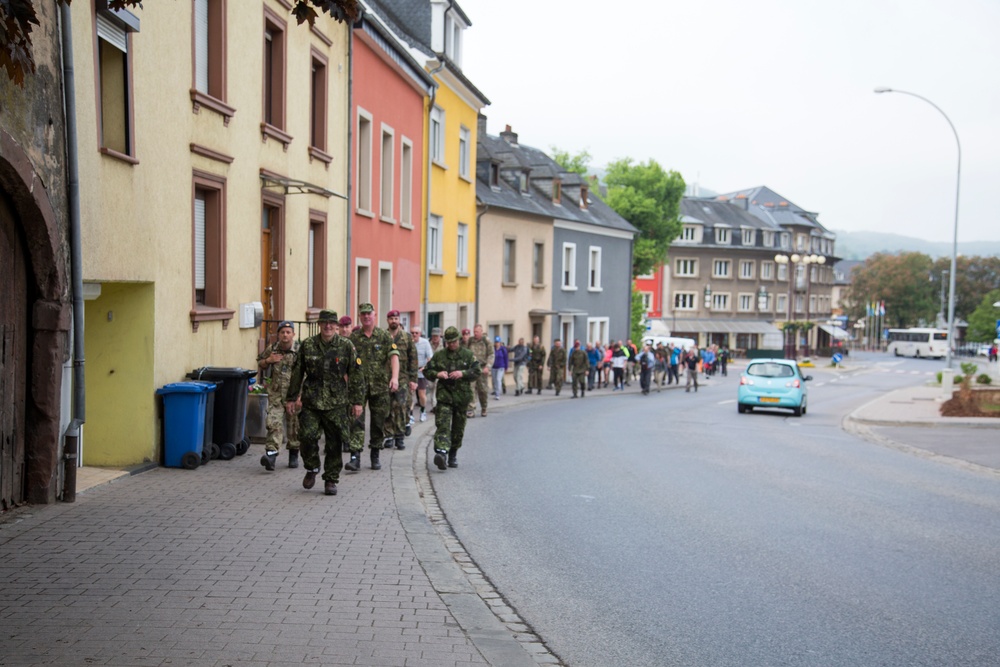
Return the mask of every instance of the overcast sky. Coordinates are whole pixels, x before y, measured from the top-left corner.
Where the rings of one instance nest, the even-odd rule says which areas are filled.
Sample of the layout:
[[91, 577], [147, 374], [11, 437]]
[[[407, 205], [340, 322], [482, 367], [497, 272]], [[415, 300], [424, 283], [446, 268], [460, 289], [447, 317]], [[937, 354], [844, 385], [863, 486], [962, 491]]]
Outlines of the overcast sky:
[[587, 149], [596, 167], [618, 158], [655, 159], [665, 168], [679, 171], [686, 181], [721, 193], [765, 184], [803, 208], [817, 212], [826, 228], [893, 232], [935, 241], [951, 241], [954, 221], [957, 166], [957, 143], [944, 117], [925, 101], [899, 94], [874, 94], [877, 85], [913, 92], [934, 101], [954, 123], [963, 147], [958, 241], [1000, 241], [1000, 0], [712, 0], [611, 2], [607, 0], [459, 0], [474, 25], [465, 33], [463, 71], [493, 103], [485, 109], [490, 135], [510, 124], [523, 143], [548, 151], [552, 145], [574, 153]]

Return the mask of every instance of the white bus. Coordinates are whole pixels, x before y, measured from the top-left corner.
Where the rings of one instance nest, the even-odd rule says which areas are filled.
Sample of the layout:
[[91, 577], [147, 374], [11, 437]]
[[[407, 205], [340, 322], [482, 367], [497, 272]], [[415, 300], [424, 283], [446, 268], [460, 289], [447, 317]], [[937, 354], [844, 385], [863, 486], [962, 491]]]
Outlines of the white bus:
[[908, 329], [890, 329], [888, 333], [888, 344], [887, 351], [897, 356], [904, 356], [942, 358], [946, 356], [949, 342], [947, 331], [942, 329], [924, 328], [910, 328]]

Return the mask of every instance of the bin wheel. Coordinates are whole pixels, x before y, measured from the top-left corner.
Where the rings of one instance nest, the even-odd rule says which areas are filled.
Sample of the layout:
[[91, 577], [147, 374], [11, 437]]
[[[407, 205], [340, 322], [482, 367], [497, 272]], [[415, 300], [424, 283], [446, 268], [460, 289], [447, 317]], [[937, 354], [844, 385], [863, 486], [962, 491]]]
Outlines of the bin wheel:
[[226, 461], [230, 460], [234, 458], [236, 454], [236, 446], [232, 443], [223, 443], [220, 447], [220, 458]]
[[184, 469], [192, 470], [197, 468], [200, 464], [200, 456], [194, 452], [187, 452], [182, 457], [181, 464]]
[[210, 460], [210, 450], [206, 449], [203, 449], [200, 459], [200, 465], [206, 465]]
[[236, 450], [237, 454], [242, 456], [248, 452], [251, 444], [248, 439], [244, 438], [241, 442], [236, 445]]
[[221, 455], [221, 449], [219, 445], [215, 443], [211, 443], [210, 448], [210, 455], [211, 459], [219, 459]]

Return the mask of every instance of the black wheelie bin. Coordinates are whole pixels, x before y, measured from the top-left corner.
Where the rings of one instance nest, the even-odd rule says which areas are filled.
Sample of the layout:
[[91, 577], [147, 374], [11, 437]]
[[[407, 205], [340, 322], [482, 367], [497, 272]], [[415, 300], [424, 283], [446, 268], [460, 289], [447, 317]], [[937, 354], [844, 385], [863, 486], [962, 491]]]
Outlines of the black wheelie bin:
[[191, 379], [213, 382], [218, 385], [215, 394], [212, 431], [212, 444], [219, 447], [219, 459], [230, 460], [238, 454], [243, 455], [249, 450], [250, 442], [245, 436], [245, 425], [248, 391], [251, 378], [256, 377], [256, 370], [249, 370], [238, 367], [214, 367], [209, 366], [196, 369], [186, 376]]

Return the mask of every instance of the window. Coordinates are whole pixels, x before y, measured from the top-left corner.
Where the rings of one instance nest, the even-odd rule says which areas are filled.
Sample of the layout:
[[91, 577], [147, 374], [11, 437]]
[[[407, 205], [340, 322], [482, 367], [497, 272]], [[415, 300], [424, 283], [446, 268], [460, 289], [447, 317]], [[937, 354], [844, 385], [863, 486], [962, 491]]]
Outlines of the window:
[[100, 9], [96, 15], [97, 31], [97, 47], [100, 147], [103, 153], [135, 163], [134, 126], [132, 73], [131, 32], [138, 32], [139, 20], [127, 11], [112, 12]]
[[442, 217], [431, 214], [428, 221], [427, 250], [427, 260], [429, 269], [435, 271], [441, 271], [442, 254], [443, 252], [442, 245], [443, 241], [442, 236]]
[[642, 303], [642, 308], [644, 312], [648, 312], [652, 310], [652, 304], [653, 294], [650, 292], [640, 292], [640, 295]]
[[713, 265], [713, 277], [722, 278], [730, 278], [730, 260], [714, 260]]
[[675, 268], [674, 275], [678, 277], [695, 277], [697, 274], [697, 259], [677, 259], [675, 262]]
[[795, 295], [795, 302], [794, 300], [795, 307], [795, 313], [803, 313], [804, 299], [804, 295]]
[[778, 264], [777, 269], [777, 274], [778, 280], [783, 281], [788, 279], [788, 264]]
[[285, 111], [285, 101], [286, 23], [276, 13], [265, 6], [264, 46], [263, 99], [263, 133], [278, 139], [286, 144], [290, 142], [290, 137], [283, 132], [286, 126]]
[[225, 179], [215, 175], [196, 171], [193, 180], [193, 230], [192, 269], [193, 283], [192, 298], [193, 306], [191, 315], [193, 321], [216, 319], [231, 319], [233, 312], [229, 311], [222, 312], [226, 304], [225, 271]]
[[367, 215], [372, 215], [372, 149], [373, 132], [371, 115], [359, 107], [358, 111], [357, 152], [358, 157], [357, 174], [357, 210]]
[[459, 145], [459, 173], [462, 178], [470, 179], [470, 168], [471, 158], [470, 149], [471, 133], [469, 129], [464, 126], [460, 128]]
[[561, 180], [554, 178], [552, 186], [552, 195], [553, 203], [557, 205], [561, 205]]
[[730, 234], [731, 230], [727, 228], [717, 227], [715, 230], [717, 244], [723, 244], [727, 245], [730, 244]]
[[682, 228], [682, 232], [679, 240], [683, 242], [698, 242], [700, 239], [699, 230], [697, 226], [691, 225], [686, 225]]
[[321, 153], [311, 150], [310, 154], [328, 163], [332, 161], [331, 157], [325, 155], [327, 144], [327, 59], [313, 49], [311, 57], [310, 98], [310, 149], [316, 149]]
[[489, 166], [489, 185], [493, 188], [499, 189], [500, 184], [499, 183], [499, 165], [495, 163], [491, 163]]
[[502, 276], [502, 281], [504, 285], [516, 285], [516, 240], [512, 238], [504, 238]]
[[308, 235], [307, 264], [307, 310], [318, 315], [318, 311], [326, 306], [325, 288], [326, 284], [326, 213], [319, 211], [311, 210]]
[[412, 142], [405, 137], [401, 137], [400, 193], [400, 207], [399, 218], [401, 226], [412, 227], [413, 221], [413, 151]]
[[235, 113], [235, 109], [225, 104], [226, 96], [226, 0], [194, 0], [193, 10], [194, 14], [193, 40], [194, 44], [194, 84], [191, 91], [193, 109], [196, 113], [202, 106], [215, 110], [224, 116], [226, 125]]
[[589, 251], [588, 280], [588, 291], [602, 291], [601, 273], [602, 265], [602, 248], [598, 246], [590, 246]]
[[817, 312], [816, 307], [817, 300], [816, 295], [810, 295], [809, 300], [809, 309], [807, 314]]
[[774, 277], [774, 261], [761, 261], [761, 280], [772, 280]]
[[730, 295], [727, 293], [712, 293], [712, 311], [727, 311], [730, 309], [729, 300]]
[[527, 171], [522, 171], [519, 175], [519, 191], [523, 194], [529, 194], [529, 175]]
[[378, 301], [376, 305], [377, 310], [382, 313], [387, 313], [393, 308], [392, 291], [392, 263], [380, 262], [379, 265]]
[[363, 303], [371, 303], [371, 269], [370, 260], [358, 258], [356, 261], [356, 307]]
[[756, 242], [756, 229], [748, 229], [744, 228], [742, 231], [742, 244], [745, 246], [754, 246]]
[[770, 248], [774, 246], [774, 231], [762, 231], [762, 242], [765, 247]]
[[753, 279], [755, 272], [755, 262], [752, 260], [740, 260], [740, 272], [739, 277], [742, 279]]
[[444, 37], [445, 41], [445, 54], [461, 69], [463, 45], [463, 32], [466, 26], [450, 11], [446, 16]]
[[541, 242], [535, 242], [533, 245], [533, 255], [532, 260], [533, 264], [532, 281], [533, 286], [543, 286], [545, 283], [545, 245]]
[[576, 290], [575, 268], [576, 256], [576, 248], [575, 244], [569, 243], [564, 243], [562, 255], [562, 288], [565, 290]]
[[675, 292], [674, 297], [674, 310], [695, 310], [695, 300], [696, 296], [695, 292]]
[[790, 233], [782, 233], [780, 238], [781, 244], [781, 249], [788, 249], [790, 246]]
[[808, 246], [808, 237], [803, 234], [796, 234], [796, 247], [798, 251], [805, 251]]
[[431, 158], [433, 162], [444, 167], [444, 129], [445, 115], [443, 110], [435, 106], [430, 113], [430, 142]]
[[595, 318], [588, 318], [587, 323], [587, 342], [593, 342], [608, 341], [610, 338], [609, 330], [610, 318], [604, 317], [599, 317]]
[[468, 225], [465, 223], [458, 223], [457, 250], [457, 261], [456, 270], [458, 274], [468, 274]]
[[392, 129], [383, 125], [381, 135], [380, 170], [380, 218], [385, 221], [394, 222], [393, 202], [394, 198], [394, 137]]
[[776, 311], [780, 314], [786, 314], [788, 306], [787, 295], [785, 294], [780, 294], [775, 297], [775, 303]]
[[754, 310], [755, 295], [751, 293], [740, 293], [738, 297], [738, 310], [741, 312], [749, 312]]

